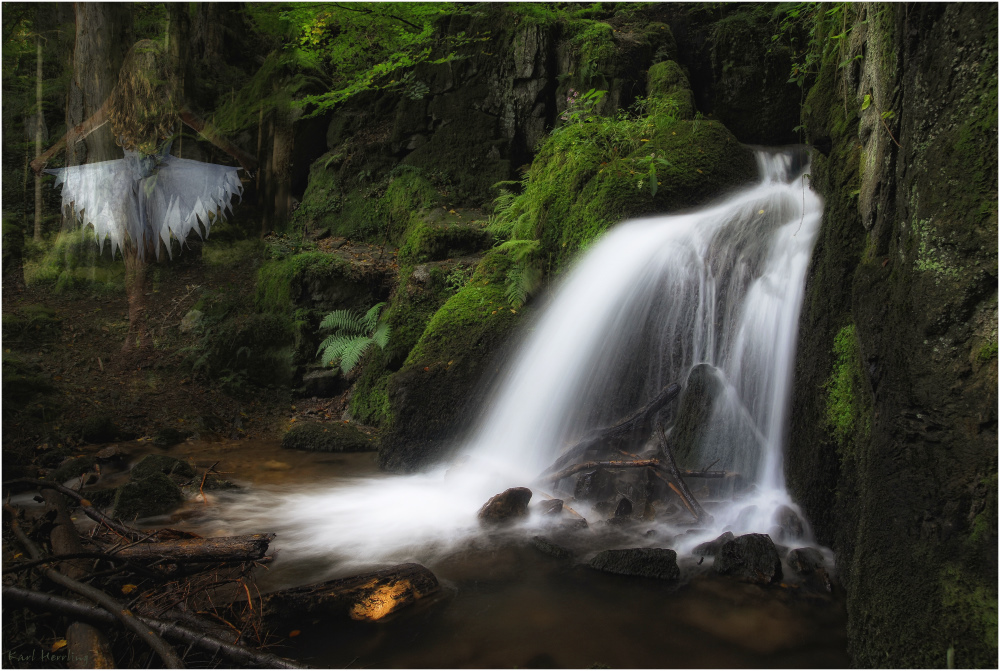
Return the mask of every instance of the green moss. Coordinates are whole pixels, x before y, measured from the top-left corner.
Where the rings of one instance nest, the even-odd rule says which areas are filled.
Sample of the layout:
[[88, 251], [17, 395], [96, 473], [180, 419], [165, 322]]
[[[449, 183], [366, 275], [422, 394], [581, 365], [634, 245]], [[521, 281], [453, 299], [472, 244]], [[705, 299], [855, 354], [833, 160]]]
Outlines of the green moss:
[[2, 325], [2, 334], [5, 341], [30, 341], [35, 342], [57, 336], [61, 330], [61, 320], [54, 310], [39, 304], [29, 304], [18, 308], [4, 315]]
[[490, 234], [484, 228], [485, 222], [470, 220], [468, 213], [463, 220], [460, 213], [439, 208], [424, 214], [412, 217], [411, 222], [399, 251], [398, 257], [400, 264], [419, 263], [443, 260], [477, 252], [488, 248], [492, 241]]
[[201, 254], [203, 262], [209, 266], [218, 268], [233, 267], [265, 258], [266, 252], [266, 246], [261, 239], [239, 240], [226, 242], [213, 239], [211, 243], [206, 244], [202, 247]]
[[104, 244], [103, 254], [90, 226], [67, 232], [61, 232], [50, 242], [43, 242], [39, 254], [24, 263], [25, 280], [28, 285], [48, 286], [58, 293], [71, 290], [111, 293], [121, 292], [124, 288], [124, 265], [121, 260], [112, 258], [109, 244]]
[[311, 422], [295, 423], [285, 434], [282, 438], [281, 445], [283, 449], [292, 449], [308, 451], [329, 452], [351, 452], [368, 451], [374, 449], [371, 440], [363, 433], [354, 427], [342, 422], [323, 424]]
[[277, 314], [291, 314], [303, 283], [314, 279], [327, 281], [335, 278], [356, 279], [350, 265], [347, 261], [326, 253], [317, 251], [292, 255], [267, 262], [258, 270], [256, 288], [256, 303], [261, 310]]
[[420, 339], [406, 359], [405, 366], [447, 366], [456, 355], [470, 353], [485, 332], [508, 328], [517, 319], [517, 312], [506, 299], [503, 283], [510, 262], [504, 255], [494, 252], [486, 257], [478, 266], [470, 282], [449, 299], [432, 317]]
[[[954, 633], [959, 640], [953, 641], [955, 668], [990, 668], [996, 664], [998, 645], [997, 637], [998, 623], [998, 605], [996, 589], [967, 574], [961, 567], [952, 564], [944, 566], [940, 575], [942, 618], [942, 630]], [[968, 647], [963, 646], [963, 637], [969, 640]]]
[[858, 432], [866, 438], [870, 432], [870, 418], [865, 406], [862, 402], [862, 383], [863, 379], [860, 361], [860, 351], [853, 324], [849, 324], [841, 329], [835, 337], [833, 349], [834, 359], [833, 370], [825, 386], [827, 393], [826, 418], [831, 432], [842, 449], [842, 456], [846, 456]]
[[998, 347], [997, 341], [994, 338], [994, 341], [983, 344], [979, 349], [976, 357], [980, 362], [984, 363], [997, 357]]
[[131, 480], [117, 490], [115, 498], [114, 511], [115, 517], [124, 521], [164, 514], [171, 511], [183, 502], [184, 497], [179, 487], [164, 474], [158, 472], [144, 478], [136, 480]]

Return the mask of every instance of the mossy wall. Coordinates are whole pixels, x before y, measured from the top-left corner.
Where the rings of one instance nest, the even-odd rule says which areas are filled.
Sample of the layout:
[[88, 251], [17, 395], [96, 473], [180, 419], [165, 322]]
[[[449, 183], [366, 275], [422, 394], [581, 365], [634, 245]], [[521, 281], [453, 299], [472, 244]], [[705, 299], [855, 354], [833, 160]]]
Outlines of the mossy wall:
[[838, 22], [816, 21], [819, 73], [809, 82], [801, 119], [814, 150], [812, 181], [826, 199], [824, 223], [813, 258], [801, 320], [787, 469], [792, 494], [803, 506], [822, 542], [833, 545], [848, 601], [850, 653], [860, 667], [995, 667], [997, 659], [996, 407], [997, 245], [997, 8], [992, 5], [892, 5], [847, 5]]

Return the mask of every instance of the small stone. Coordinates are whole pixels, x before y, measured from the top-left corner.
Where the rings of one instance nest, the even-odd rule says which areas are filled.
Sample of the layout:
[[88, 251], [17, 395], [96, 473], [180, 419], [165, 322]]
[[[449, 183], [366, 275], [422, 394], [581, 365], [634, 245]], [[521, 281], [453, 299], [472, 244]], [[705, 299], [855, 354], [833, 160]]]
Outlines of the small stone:
[[703, 543], [695, 547], [691, 554], [698, 556], [715, 556], [720, 548], [726, 543], [736, 538], [731, 531], [726, 531], [714, 540]]
[[615, 510], [614, 515], [615, 518], [621, 518], [630, 516], [632, 514], [633, 508], [632, 502], [627, 498], [623, 497], [619, 502]]
[[626, 549], [607, 550], [597, 554], [591, 561], [589, 565], [593, 568], [610, 573], [625, 575], [670, 580], [679, 578], [679, 570], [676, 560], [676, 552], [670, 549], [656, 548], [632, 548]]
[[165, 428], [153, 436], [152, 442], [154, 446], [161, 448], [167, 448], [185, 441], [193, 433], [187, 431], [183, 431], [172, 428]]
[[541, 514], [544, 516], [554, 516], [558, 515], [562, 512], [564, 503], [562, 499], [548, 499], [539, 502], [537, 505]]
[[478, 511], [479, 520], [484, 523], [499, 524], [512, 521], [527, 515], [527, 507], [532, 495], [531, 490], [523, 487], [514, 487], [494, 496]]
[[715, 572], [724, 575], [731, 575], [743, 582], [763, 585], [767, 585], [780, 581], [782, 577], [781, 562], [774, 544], [767, 534], [745, 534], [725, 543], [717, 552], [714, 565]]
[[119, 445], [115, 444], [116, 445], [111, 445], [97, 452], [96, 456], [99, 461], [105, 462], [124, 459], [128, 457], [129, 453], [122, 449]]

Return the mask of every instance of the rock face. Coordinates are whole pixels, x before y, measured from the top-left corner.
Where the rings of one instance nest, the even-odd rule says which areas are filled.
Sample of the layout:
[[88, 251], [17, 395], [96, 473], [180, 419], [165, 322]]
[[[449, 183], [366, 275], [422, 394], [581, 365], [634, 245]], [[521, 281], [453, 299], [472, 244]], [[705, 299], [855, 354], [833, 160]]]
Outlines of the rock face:
[[824, 567], [825, 563], [822, 554], [815, 548], [798, 548], [790, 551], [787, 557], [788, 565], [797, 573], [804, 576], [809, 575]]
[[526, 516], [528, 504], [532, 496], [531, 490], [523, 487], [509, 489], [491, 498], [478, 512], [478, 517], [483, 524], [503, 524]]
[[774, 544], [766, 534], [745, 534], [724, 543], [717, 551], [713, 570], [719, 574], [735, 576], [740, 581], [763, 585], [767, 585], [780, 581], [782, 574], [781, 562]]
[[293, 425], [282, 438], [281, 445], [283, 449], [292, 449], [323, 452], [352, 452], [369, 451], [374, 449], [370, 439], [362, 432], [350, 425], [340, 422], [322, 424], [313, 422], [301, 422]]
[[589, 563], [592, 568], [606, 572], [623, 575], [670, 580], [679, 578], [679, 570], [676, 559], [676, 552], [670, 549], [656, 548], [633, 548], [601, 551]]
[[807, 87], [803, 118], [807, 141], [814, 146], [811, 182], [825, 198], [824, 222], [810, 266], [801, 318], [786, 462], [789, 486], [820, 542], [833, 548], [847, 596], [849, 646], [855, 666], [943, 667], [950, 647], [957, 667], [996, 666], [997, 568], [997, 5], [886, 5], [885, 11], [849, 13], [847, 27], [851, 37], [843, 58], [865, 57], [845, 71], [827, 61]]

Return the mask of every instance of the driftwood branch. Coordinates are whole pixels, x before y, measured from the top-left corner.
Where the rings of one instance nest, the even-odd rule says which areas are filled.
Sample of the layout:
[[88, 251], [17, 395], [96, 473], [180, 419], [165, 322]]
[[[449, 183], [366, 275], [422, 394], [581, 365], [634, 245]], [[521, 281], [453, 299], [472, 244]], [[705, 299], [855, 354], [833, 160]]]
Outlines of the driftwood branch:
[[[122, 624], [135, 633], [154, 650], [167, 668], [184, 668], [183, 664], [171, 647], [114, 599], [104, 592], [90, 585], [85, 584], [49, 568], [44, 572], [48, 579], [95, 602], [114, 615]], [[3, 506], [11, 513], [11, 527], [18, 540], [34, 560], [42, 559], [42, 553], [21, 529], [17, 519], [17, 511], [7, 504]]]
[[[544, 482], [554, 483], [581, 471], [597, 468], [636, 468], [651, 467], [669, 472], [669, 467], [664, 460], [654, 458], [650, 459], [595, 461], [581, 462], [544, 478]], [[682, 475], [688, 477], [715, 478], [724, 478], [732, 475], [725, 471], [698, 471], [681, 469], [677, 471]]]
[[[197, 632], [179, 625], [150, 618], [136, 616], [138, 620], [163, 637], [178, 641], [213, 654], [218, 654], [238, 664], [263, 668], [309, 668], [274, 655], [227, 643], [205, 634]], [[117, 622], [116, 618], [110, 613], [100, 608], [78, 601], [25, 589], [5, 586], [2, 591], [4, 603], [16, 603], [33, 610], [59, 613], [74, 618], [104, 625], [111, 625]]]
[[242, 536], [190, 539], [133, 544], [112, 552], [113, 557], [137, 560], [154, 560], [161, 563], [202, 562], [233, 562], [254, 561], [262, 558], [275, 534], [267, 533]]
[[683, 479], [682, 474], [675, 461], [661, 423], [657, 422], [655, 428], [667, 469], [674, 481], [676, 488], [671, 487], [681, 497], [685, 504], [699, 522], [710, 519], [710, 517], [693, 496]]
[[681, 388], [679, 384], [673, 383], [661, 390], [657, 397], [628, 417], [613, 426], [589, 432], [575, 445], [570, 448], [540, 475], [545, 476], [551, 473], [561, 470], [578, 458], [588, 450], [601, 443], [625, 437], [647, 422], [656, 413], [679, 395]]

